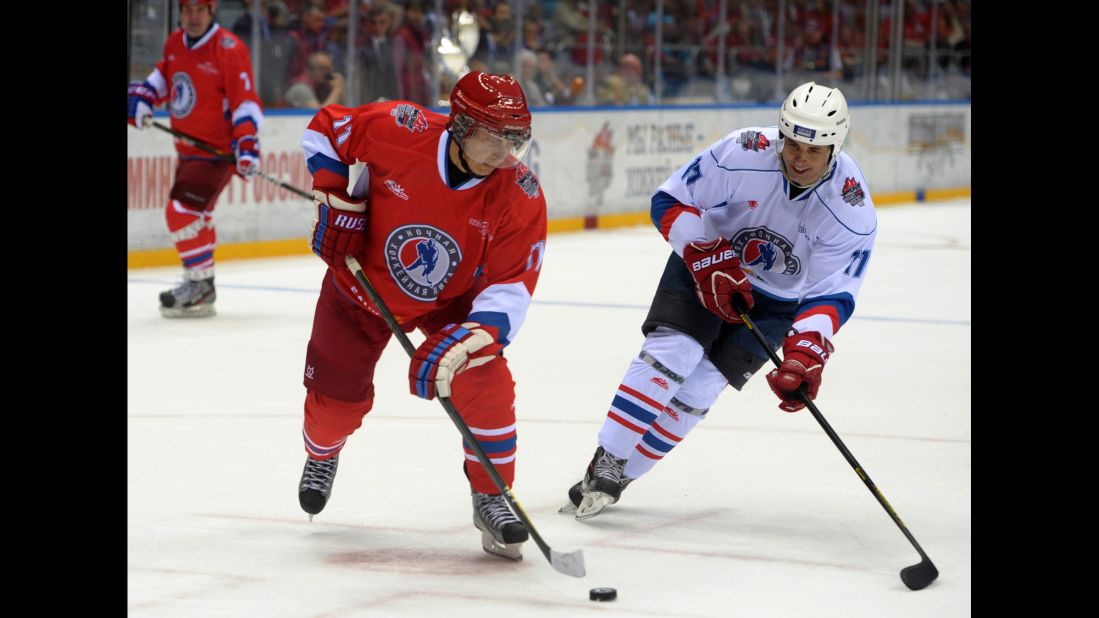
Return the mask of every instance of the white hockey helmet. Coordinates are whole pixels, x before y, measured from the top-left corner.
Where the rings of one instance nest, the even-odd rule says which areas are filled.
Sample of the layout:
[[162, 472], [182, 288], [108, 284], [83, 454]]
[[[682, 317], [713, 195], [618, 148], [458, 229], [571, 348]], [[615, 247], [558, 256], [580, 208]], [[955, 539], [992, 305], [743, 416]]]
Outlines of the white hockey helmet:
[[833, 146], [829, 162], [829, 169], [839, 155], [850, 126], [850, 116], [845, 98], [839, 89], [818, 85], [814, 82], [808, 82], [795, 88], [784, 101], [780, 113], [779, 131], [782, 136], [809, 145]]

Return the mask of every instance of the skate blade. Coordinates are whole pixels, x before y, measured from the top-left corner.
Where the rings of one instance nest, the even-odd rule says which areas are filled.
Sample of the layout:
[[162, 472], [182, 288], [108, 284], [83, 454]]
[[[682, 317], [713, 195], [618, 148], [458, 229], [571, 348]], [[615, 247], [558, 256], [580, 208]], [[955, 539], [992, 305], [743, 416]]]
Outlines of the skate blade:
[[178, 318], [207, 317], [216, 315], [216, 308], [211, 304], [206, 304], [185, 308], [176, 307], [170, 308], [161, 306], [159, 309], [162, 317], [169, 318]]
[[590, 518], [599, 514], [608, 506], [612, 504], [616, 501], [612, 496], [602, 492], [594, 491], [589, 493], [585, 494], [580, 504], [576, 509], [576, 519], [581, 520]]
[[573, 514], [577, 512], [577, 506], [573, 504], [570, 500], [565, 503], [558, 511], [558, 513], [567, 514]]
[[482, 532], [482, 545], [485, 552], [490, 554], [499, 556], [511, 560], [518, 561], [522, 559], [521, 547], [522, 543], [516, 543], [508, 544], [499, 542], [488, 532]]

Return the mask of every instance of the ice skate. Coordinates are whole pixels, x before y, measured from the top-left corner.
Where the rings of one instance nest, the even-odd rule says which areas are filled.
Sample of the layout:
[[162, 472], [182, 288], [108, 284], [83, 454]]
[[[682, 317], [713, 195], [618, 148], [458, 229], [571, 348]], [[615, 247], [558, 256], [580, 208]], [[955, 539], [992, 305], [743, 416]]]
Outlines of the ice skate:
[[189, 317], [204, 317], [216, 315], [215, 305], [216, 295], [213, 275], [207, 270], [201, 272], [187, 271], [182, 284], [176, 288], [162, 292], [159, 297], [161, 315], [166, 318]]
[[522, 560], [521, 544], [527, 540], [529, 535], [524, 525], [511, 511], [503, 495], [491, 495], [473, 492], [472, 497], [475, 526], [482, 531], [482, 545], [485, 552], [513, 560]]
[[560, 508], [558, 512], [568, 514], [575, 514], [577, 509], [583, 498], [582, 485], [582, 481], [578, 481], [568, 489], [568, 501], [562, 506]]
[[623, 489], [633, 480], [622, 475], [627, 460], [612, 456], [600, 446], [596, 451], [579, 486], [580, 501], [576, 504], [577, 490], [576, 484], [569, 491], [569, 499], [575, 506], [577, 519], [586, 519], [596, 516], [608, 506], [617, 502]]
[[331, 494], [333, 484], [337, 469], [339, 456], [337, 455], [327, 460], [317, 460], [308, 456], [302, 475], [299, 487], [299, 502], [302, 509], [309, 514], [309, 520], [312, 521], [313, 515], [320, 513], [324, 508]]

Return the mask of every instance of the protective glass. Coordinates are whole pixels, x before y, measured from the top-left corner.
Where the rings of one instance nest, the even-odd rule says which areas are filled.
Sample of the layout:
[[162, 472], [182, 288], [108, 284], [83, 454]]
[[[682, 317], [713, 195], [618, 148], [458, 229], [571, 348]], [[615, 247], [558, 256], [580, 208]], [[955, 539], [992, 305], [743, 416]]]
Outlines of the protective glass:
[[510, 168], [518, 164], [526, 156], [530, 143], [529, 131], [522, 133], [496, 131], [483, 126], [477, 126], [472, 131], [462, 142], [462, 146], [465, 157], [486, 166], [497, 168]]

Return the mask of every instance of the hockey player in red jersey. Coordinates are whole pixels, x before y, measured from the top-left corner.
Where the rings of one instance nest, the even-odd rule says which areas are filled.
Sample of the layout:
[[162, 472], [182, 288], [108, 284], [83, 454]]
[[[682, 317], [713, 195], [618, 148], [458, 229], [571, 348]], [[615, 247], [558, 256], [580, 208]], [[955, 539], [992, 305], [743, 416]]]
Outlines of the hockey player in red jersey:
[[[311, 121], [302, 139], [318, 214], [311, 238], [312, 250], [329, 265], [323, 281], [304, 367], [305, 398], [303, 435], [307, 459], [299, 487], [300, 506], [312, 517], [324, 508], [330, 495], [341, 449], [374, 405], [374, 368], [392, 334], [344, 263], [345, 255], [352, 254], [406, 333], [418, 329], [428, 337], [415, 353], [409, 369], [411, 393], [424, 398], [449, 397], [507, 484], [514, 481], [516, 442], [514, 383], [503, 351], [521, 328], [541, 269], [546, 233], [546, 204], [536, 177], [520, 160], [529, 144], [531, 118], [522, 89], [511, 76], [472, 72], [463, 77], [452, 90], [450, 118], [405, 101], [374, 103], [355, 108], [333, 105], [322, 108]], [[467, 444], [464, 450], [464, 471], [472, 488], [474, 519], [487, 552], [519, 560], [527, 533]], [[366, 166], [350, 188], [349, 166], [358, 161]]]
[[166, 317], [208, 316], [215, 314], [214, 253], [216, 242], [213, 212], [217, 197], [228, 183], [234, 171], [246, 179], [257, 171], [260, 159], [258, 133], [263, 117], [261, 103], [256, 93], [248, 48], [239, 38], [214, 22], [216, 0], [180, 0], [181, 28], [171, 34], [165, 44], [163, 57], [145, 81], [130, 83], [128, 90], [128, 123], [140, 130], [152, 121], [152, 108], [166, 101], [173, 128], [235, 155], [236, 166], [177, 140], [176, 145], [179, 160], [166, 209], [167, 225], [184, 268], [184, 282], [178, 287], [160, 294], [160, 311]]

